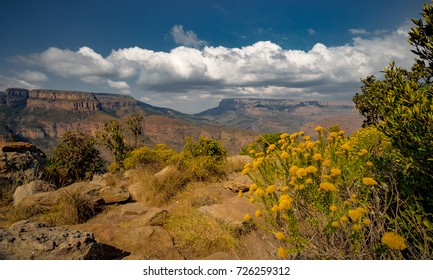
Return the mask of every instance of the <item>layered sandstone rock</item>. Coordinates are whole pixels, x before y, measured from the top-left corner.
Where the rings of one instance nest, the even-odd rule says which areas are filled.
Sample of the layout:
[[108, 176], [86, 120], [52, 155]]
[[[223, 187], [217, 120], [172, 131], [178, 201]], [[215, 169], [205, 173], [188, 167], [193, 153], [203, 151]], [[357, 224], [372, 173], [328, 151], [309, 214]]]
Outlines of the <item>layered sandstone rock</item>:
[[74, 111], [91, 112], [103, 110], [117, 110], [123, 107], [135, 106], [139, 103], [130, 96], [115, 94], [97, 93], [74, 91], [35, 89], [30, 91], [26, 89], [16, 88], [7, 88], [4, 92], [0, 92], [0, 103], [10, 108], [29, 108], [50, 109]]

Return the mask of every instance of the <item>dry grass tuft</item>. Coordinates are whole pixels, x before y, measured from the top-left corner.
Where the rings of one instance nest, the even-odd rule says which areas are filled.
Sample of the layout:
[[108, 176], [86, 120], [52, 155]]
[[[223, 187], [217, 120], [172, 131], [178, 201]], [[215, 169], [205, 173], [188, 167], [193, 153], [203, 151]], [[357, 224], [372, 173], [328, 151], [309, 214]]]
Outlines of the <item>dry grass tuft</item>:
[[40, 216], [43, 214], [47, 213], [49, 210], [45, 208], [38, 206], [26, 207], [22, 207], [18, 206], [13, 208], [12, 209], [9, 214], [8, 219], [9, 224], [12, 224], [19, 221], [26, 220], [31, 220], [33, 221], [38, 219], [36, 218]]
[[85, 222], [97, 213], [98, 208], [94, 202], [86, 195], [76, 192], [65, 192], [58, 204], [51, 207], [36, 206], [24, 207], [14, 207], [9, 216], [9, 223], [14, 223], [23, 220], [40, 221], [52, 226], [63, 225], [68, 225], [84, 223]]
[[140, 183], [143, 187], [137, 195], [138, 199], [143, 200], [154, 206], [162, 206], [168, 203], [172, 197], [182, 191], [190, 180], [191, 176], [188, 172], [182, 172], [175, 168], [170, 167], [159, 173], [155, 174], [151, 173], [145, 169], [137, 169], [133, 175], [132, 181]]
[[173, 198], [176, 202], [176, 207], [170, 210], [170, 215], [166, 220], [164, 226], [175, 238], [178, 249], [189, 259], [203, 258], [217, 252], [235, 253], [239, 246], [238, 235], [235, 229], [212, 217], [207, 216], [197, 209], [202, 206], [211, 205], [220, 202], [219, 194], [211, 187], [209, 187], [209, 183], [201, 182], [194, 182], [189, 184], [184, 190]]
[[200, 212], [195, 207], [184, 205], [173, 211], [166, 221], [164, 226], [175, 238], [178, 249], [185, 255], [187, 259], [202, 258], [217, 252], [234, 252], [238, 245], [238, 241], [235, 230], [224, 224]]
[[43, 217], [44, 221], [50, 224], [59, 225], [67, 225], [84, 223], [85, 222], [96, 214], [97, 210], [97, 206], [95, 204], [90, 198], [89, 196], [76, 192], [65, 192], [64, 196], [60, 200], [58, 205], [54, 206], [48, 214]]

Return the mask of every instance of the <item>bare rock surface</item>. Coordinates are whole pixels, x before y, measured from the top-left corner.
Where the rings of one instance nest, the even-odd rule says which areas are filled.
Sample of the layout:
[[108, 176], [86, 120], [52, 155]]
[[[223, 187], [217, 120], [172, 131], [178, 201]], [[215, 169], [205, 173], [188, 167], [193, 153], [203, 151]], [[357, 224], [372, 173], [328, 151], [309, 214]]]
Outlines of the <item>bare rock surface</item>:
[[150, 208], [142, 203], [138, 202], [123, 205], [113, 206], [108, 210], [83, 224], [71, 226], [72, 228], [92, 232], [98, 241], [105, 243], [131, 253], [128, 259], [160, 259], [164, 260], [177, 259], [185, 259], [176, 248], [174, 244], [173, 237], [161, 226], [167, 211], [160, 208]]
[[251, 203], [247, 200], [236, 196], [226, 199], [221, 203], [203, 206], [197, 209], [201, 212], [205, 214], [215, 218], [231, 226], [239, 228], [243, 227], [244, 218], [246, 214], [253, 215], [257, 209], [256, 205]]
[[119, 259], [128, 255], [129, 253], [118, 249], [114, 247], [97, 242], [92, 233], [69, 229], [62, 227], [48, 227], [42, 223], [26, 221], [21, 221], [14, 224], [8, 229], [4, 230], [0, 230], [0, 260], [29, 260], [33, 259], [44, 260], [98, 260]]
[[56, 186], [52, 184], [42, 180], [38, 180], [22, 185], [17, 188], [14, 193], [13, 198], [13, 202], [14, 206], [18, 206], [23, 200], [29, 197], [31, 197], [38, 193], [42, 193], [55, 191], [56, 190]]
[[252, 181], [249, 177], [245, 176], [242, 176], [240, 172], [236, 172], [229, 175], [227, 180], [228, 181], [224, 182], [224, 187], [232, 191], [233, 192], [237, 193], [240, 191], [245, 192], [249, 190], [251, 183], [252, 185]]
[[7, 184], [12, 183], [28, 182], [39, 178], [40, 172], [46, 161], [46, 156], [42, 151], [31, 143], [23, 142], [0, 142], [0, 187]]
[[[18, 200], [13, 202], [16, 206], [19, 205], [25, 207], [41, 206], [48, 207], [58, 204], [61, 198], [70, 193], [78, 193], [82, 195], [87, 196], [96, 203], [96, 202], [101, 205], [107, 205], [119, 203], [125, 203], [131, 199], [131, 195], [121, 187], [115, 185], [111, 186], [103, 179], [97, 178], [96, 180], [88, 182], [80, 182], [49, 192], [40, 192], [29, 194], [18, 202]], [[22, 188], [19, 187], [13, 196], [18, 198]]]

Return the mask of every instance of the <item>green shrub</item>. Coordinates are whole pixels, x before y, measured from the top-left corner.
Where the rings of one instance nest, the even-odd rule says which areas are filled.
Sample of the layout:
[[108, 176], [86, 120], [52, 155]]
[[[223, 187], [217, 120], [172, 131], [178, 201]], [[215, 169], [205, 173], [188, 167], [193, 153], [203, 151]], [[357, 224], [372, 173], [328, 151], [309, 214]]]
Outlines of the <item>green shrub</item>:
[[393, 168], [400, 165], [400, 157], [406, 164], [394, 177], [404, 180], [399, 186], [399, 191], [409, 199], [414, 196], [421, 202], [425, 210], [432, 213], [433, 205], [433, 195], [431, 189], [433, 178], [433, 97], [432, 93], [433, 89], [433, 35], [432, 29], [433, 17], [433, 5], [425, 4], [423, 10], [422, 19], [413, 19], [414, 26], [409, 33], [409, 42], [415, 49], [416, 61], [411, 70], [407, 70], [399, 67], [393, 62], [384, 70], [384, 78], [380, 81], [374, 76], [370, 76], [363, 80], [362, 93], [357, 93], [353, 99], [359, 112], [366, 117], [365, 124], [374, 126], [388, 137], [391, 141], [393, 146], [402, 157], [398, 156], [391, 159], [387, 157], [389, 163]]
[[268, 133], [270, 134], [265, 134], [261, 135], [258, 139], [250, 144], [243, 147], [240, 152], [241, 155], [247, 155], [251, 154], [249, 152], [253, 150], [256, 151], [266, 151], [269, 145], [273, 144], [277, 144], [280, 139], [280, 135], [283, 133]]
[[124, 134], [124, 129], [118, 121], [112, 121], [105, 123], [104, 131], [98, 131], [97, 137], [102, 145], [108, 148], [112, 153], [114, 157], [116, 163], [121, 167], [123, 167], [123, 162], [126, 157], [128, 152], [132, 150], [132, 148], [127, 142], [126, 138]]
[[104, 161], [95, 146], [95, 142], [94, 138], [80, 131], [67, 131], [62, 137], [60, 142], [55, 149], [52, 157], [49, 159], [44, 172], [48, 180], [54, 182], [59, 187], [67, 185], [78, 181], [91, 179], [93, 175], [105, 171], [104, 165]]
[[198, 180], [205, 180], [220, 177], [224, 175], [224, 166], [227, 160], [227, 149], [223, 147], [220, 141], [209, 139], [200, 135], [198, 142], [189, 137], [185, 139], [185, 144], [179, 156], [179, 163], [182, 169], [191, 171]]
[[134, 150], [130, 152], [123, 162], [124, 168], [129, 170], [138, 166], [147, 166], [154, 167], [154, 169], [160, 169], [161, 167], [177, 163], [178, 153], [170, 148], [163, 144], [158, 144], [152, 149], [144, 146]]

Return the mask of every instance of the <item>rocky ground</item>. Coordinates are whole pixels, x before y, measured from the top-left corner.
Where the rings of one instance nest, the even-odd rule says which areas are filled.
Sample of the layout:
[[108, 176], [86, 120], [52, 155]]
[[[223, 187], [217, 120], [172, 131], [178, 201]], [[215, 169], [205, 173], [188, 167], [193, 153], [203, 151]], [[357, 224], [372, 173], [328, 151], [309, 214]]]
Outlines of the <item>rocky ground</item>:
[[[244, 198], [239, 198], [237, 194], [239, 190], [247, 190], [251, 183], [248, 178], [235, 171], [225, 179], [219, 181], [193, 184], [184, 191], [163, 205], [156, 206], [140, 198], [140, 192], [146, 183], [137, 182], [137, 176], [129, 174], [115, 176], [110, 174], [95, 177], [91, 182], [81, 182], [56, 190], [46, 182], [35, 181], [17, 188], [14, 195], [14, 205], [0, 207], [0, 259], [159, 259], [163, 260], [174, 259], [270, 259], [275, 258], [273, 237], [243, 222], [246, 212], [253, 216], [256, 206]], [[183, 234], [166, 225], [166, 221], [172, 217], [181, 214], [188, 216], [182, 209], [193, 212], [217, 224], [237, 233], [232, 236], [235, 243], [225, 246], [216, 235], [222, 234], [210, 228], [206, 229], [197, 236], [197, 244], [193, 239], [186, 242]], [[67, 217], [57, 217], [64, 198], [71, 194], [78, 194], [89, 199], [96, 208], [94, 216], [84, 222], [76, 224], [67, 224]], [[30, 217], [11, 225], [11, 217], [20, 221], [17, 209], [24, 209], [35, 211]], [[48, 226], [52, 221], [62, 222], [64, 226]], [[204, 237], [217, 240], [206, 243]], [[209, 248], [198, 248], [201, 245]]]

